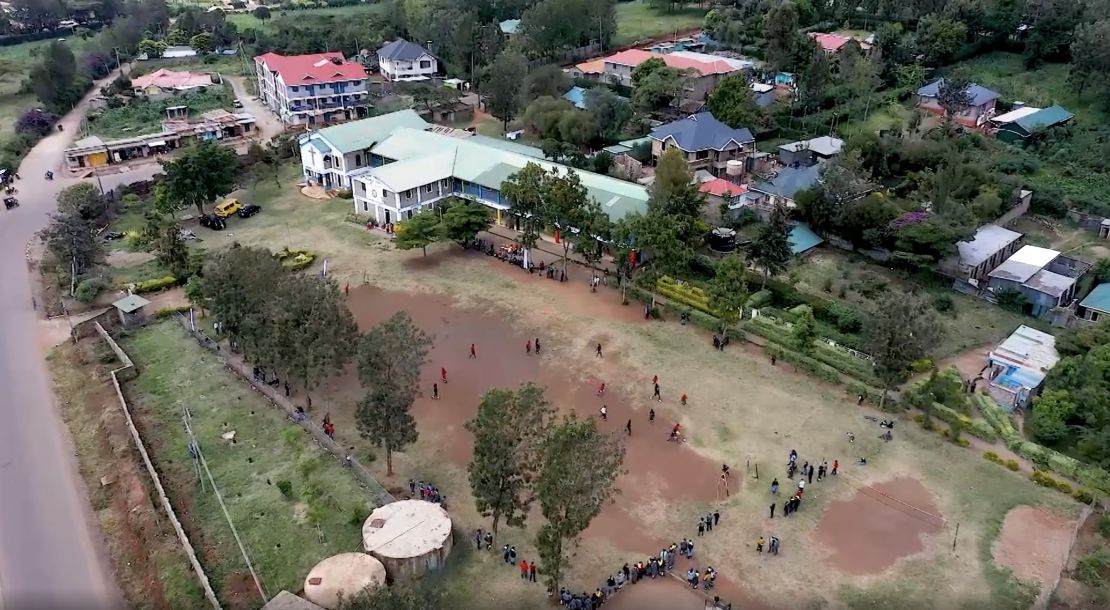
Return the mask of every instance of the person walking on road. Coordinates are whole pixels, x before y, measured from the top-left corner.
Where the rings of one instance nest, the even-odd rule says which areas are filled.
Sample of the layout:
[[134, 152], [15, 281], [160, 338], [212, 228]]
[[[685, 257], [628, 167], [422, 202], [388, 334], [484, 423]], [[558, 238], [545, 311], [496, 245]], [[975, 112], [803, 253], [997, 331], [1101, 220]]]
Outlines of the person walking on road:
[[626, 432], [628, 436], [631, 436], [632, 432], [632, 421], [633, 420], [629, 419], [626, 424], [625, 429], [626, 427]]
[[775, 502], [770, 505], [770, 518], [773, 520], [776, 506]]
[[477, 359], [476, 352], [476, 346], [473, 342], [470, 346], [469, 355], [469, 359]]
[[536, 355], [540, 355], [541, 348], [540, 339], [537, 337], [534, 342]]
[[602, 344], [598, 343], [596, 347], [595, 353], [595, 357], [602, 358], [603, 356], [602, 348]]
[[661, 402], [660, 386], [656, 382], [654, 385], [652, 398], [656, 400]]
[[606, 405], [602, 405], [600, 409], [600, 414], [603, 421], [607, 421], [607, 407]]
[[437, 383], [433, 383], [432, 396], [433, 399], [437, 399], [439, 398], [438, 385]]
[[655, 420], [655, 412], [653, 408], [649, 410], [649, 423], [653, 424]]
[[441, 368], [441, 382], [445, 384], [447, 383], [447, 372], [445, 368]]
[[528, 340], [526, 344], [526, 353], [527, 355], [531, 355], [532, 349], [532, 344], [531, 340]]

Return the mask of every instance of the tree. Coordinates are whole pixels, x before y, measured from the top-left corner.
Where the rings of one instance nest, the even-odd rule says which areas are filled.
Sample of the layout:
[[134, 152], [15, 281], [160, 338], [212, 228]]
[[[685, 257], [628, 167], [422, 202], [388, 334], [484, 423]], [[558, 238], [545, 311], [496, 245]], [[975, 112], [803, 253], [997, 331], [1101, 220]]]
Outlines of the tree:
[[579, 230], [576, 234], [567, 236], [568, 239], [573, 239], [576, 252], [594, 270], [602, 257], [602, 244], [600, 240], [606, 240], [611, 232], [612, 225], [607, 214], [600, 207], [597, 202], [591, 199], [587, 206], [581, 210], [575, 225]]
[[341, 596], [339, 603], [339, 610], [436, 610], [442, 606], [443, 596], [440, 590], [427, 587], [416, 581], [416, 583], [395, 583], [390, 586], [376, 586], [364, 589], [351, 596]]
[[216, 320], [220, 322], [222, 330], [234, 340], [240, 342], [248, 354], [259, 355], [261, 345], [266, 342], [268, 307], [284, 274], [281, 264], [269, 251], [258, 248], [233, 245], [230, 249], [218, 251], [208, 257], [204, 266], [204, 295]]
[[663, 209], [670, 203], [675, 202], [675, 196], [684, 193], [693, 180], [685, 154], [676, 147], [669, 147], [660, 156], [656, 166], [655, 179], [652, 184], [649, 208], [658, 213], [675, 213], [686, 215], [697, 216], [700, 212], [700, 201], [696, 207], [690, 202], [682, 209]]
[[36, 109], [32, 109], [22, 113], [16, 123], [16, 132], [22, 134], [33, 134], [39, 137], [42, 137], [52, 132], [54, 124], [60, 119], [59, 115], [44, 110]]
[[252, 13], [256, 19], [260, 21], [264, 21], [270, 19], [272, 15], [270, 9], [265, 6], [257, 6]]
[[569, 76], [556, 64], [548, 64], [538, 67], [527, 74], [525, 91], [528, 99], [536, 99], [542, 97], [560, 97], [570, 89], [572, 82]]
[[167, 44], [164, 42], [147, 38], [139, 42], [138, 47], [138, 51], [140, 54], [144, 54], [150, 59], [161, 58], [167, 49]]
[[545, 206], [544, 195], [547, 191], [548, 174], [537, 164], [529, 162], [520, 170], [511, 175], [502, 183], [500, 191], [512, 204], [512, 212], [521, 218], [521, 228], [520, 243], [527, 249], [535, 248], [539, 235], [539, 230], [543, 225], [543, 214]]
[[556, 592], [559, 588], [568, 554], [577, 546], [579, 536], [617, 490], [616, 479], [621, 472], [625, 453], [624, 446], [611, 435], [601, 432], [592, 419], [581, 421], [570, 415], [552, 428], [544, 444], [542, 466], [536, 490], [546, 522], [538, 532], [536, 544], [542, 563], [542, 572], [550, 589]]
[[82, 182], [68, 187], [60, 192], [57, 197], [58, 208], [61, 213], [78, 215], [84, 219], [92, 221], [101, 219], [107, 211], [108, 205], [107, 199], [101, 195], [96, 186], [88, 182]]
[[828, 91], [831, 84], [831, 63], [822, 49], [815, 44], [807, 43], [809, 50], [809, 56], [803, 67], [799, 77], [798, 90], [798, 96], [803, 109], [812, 110], [821, 106], [828, 96]]
[[195, 35], [189, 40], [189, 46], [202, 54], [210, 52], [213, 50], [213, 41], [212, 37], [209, 33], [203, 32]]
[[588, 194], [577, 172], [567, 170], [561, 174], [558, 169], [553, 169], [546, 183], [545, 204], [545, 218], [559, 226], [567, 239], [562, 239], [563, 255], [563, 271], [567, 270], [570, 249], [572, 242], [569, 234], [572, 228], [579, 228], [583, 221], [592, 215], [600, 212], [600, 207]]
[[1081, 95], [1089, 82], [1101, 83], [1102, 90], [1105, 90], [1110, 79], [1110, 19], [1104, 19], [1091, 23], [1083, 23], [1076, 28], [1071, 48], [1071, 59], [1072, 65], [1070, 79]]
[[562, 140], [581, 148], [594, 140], [597, 134], [597, 124], [592, 114], [588, 111], [574, 110], [563, 113], [559, 120], [559, 134]]
[[359, 344], [358, 371], [362, 385], [369, 390], [357, 407], [356, 422], [362, 436], [374, 444], [386, 450], [387, 476], [392, 476], [392, 452], [417, 440], [415, 423], [410, 411], [418, 389], [420, 370], [424, 364], [431, 341], [412, 321], [406, 312], [399, 312], [367, 332]]
[[560, 135], [560, 122], [563, 116], [577, 112], [568, 101], [558, 97], [541, 97], [532, 102], [525, 110], [523, 118], [524, 126], [530, 129], [542, 138], [547, 139], [558, 139]]
[[64, 212], [51, 215], [49, 223], [39, 234], [47, 250], [56, 260], [60, 268], [69, 269], [71, 292], [76, 283], [78, 277], [86, 271], [100, 254], [100, 244], [94, 235], [94, 226], [91, 220], [84, 218], [78, 214]]
[[180, 235], [181, 227], [173, 218], [160, 215], [152, 215], [148, 219], [149, 226], [147, 230], [153, 239], [149, 242], [150, 248], [154, 250], [156, 259], [160, 266], [168, 271], [180, 280], [183, 280], [191, 275], [195, 268], [191, 264], [190, 253]]
[[784, 0], [767, 11], [764, 21], [764, 36], [766, 44], [765, 55], [767, 61], [772, 70], [780, 71], [792, 69], [797, 33], [799, 27], [797, 7], [791, 0]]
[[959, 50], [967, 37], [967, 26], [955, 20], [935, 14], [930, 14], [922, 18], [918, 23], [916, 34], [916, 44], [918, 52], [924, 57], [926, 63], [930, 65], [940, 65], [948, 62]]
[[440, 220], [434, 211], [428, 210], [418, 214], [407, 220], [399, 222], [395, 228], [395, 245], [402, 250], [422, 248], [423, 256], [427, 255], [426, 246], [439, 240], [442, 236], [440, 224]]
[[915, 91], [924, 83], [926, 76], [926, 69], [918, 63], [900, 66], [895, 71], [895, 75], [896, 87], [909, 91]]
[[1040, 441], [1051, 444], [1061, 441], [1066, 437], [1069, 431], [1068, 422], [1075, 414], [1078, 409], [1067, 390], [1054, 389], [1046, 391], [1034, 400], [1032, 411], [1032, 417], [1030, 422], [1033, 436]]
[[955, 116], [967, 109], [971, 104], [973, 99], [970, 89], [971, 83], [966, 76], [957, 73], [950, 75], [940, 81], [938, 88], [938, 104], [945, 112], [945, 124], [950, 124]]
[[236, 153], [232, 150], [207, 140], [190, 146], [178, 153], [174, 159], [162, 162], [166, 175], [164, 181], [168, 198], [179, 205], [194, 205], [199, 215], [204, 215], [204, 205], [233, 190], [237, 164]]
[[887, 392], [906, 379], [914, 362], [927, 356], [941, 339], [942, 326], [934, 311], [926, 301], [916, 294], [887, 291], [881, 294], [864, 329], [864, 348], [875, 360], [874, 372], [883, 385], [880, 408], [884, 406]]
[[490, 68], [490, 76], [486, 84], [486, 88], [488, 92], [488, 107], [491, 115], [501, 120], [503, 124], [503, 130], [507, 130], [508, 122], [516, 116], [521, 106], [521, 90], [527, 69], [526, 59], [516, 51], [506, 50], [499, 54]]
[[492, 222], [487, 208], [483, 205], [463, 200], [459, 201], [447, 207], [443, 214], [442, 223], [444, 236], [463, 245], [475, 239], [479, 233], [488, 229]]
[[791, 330], [791, 337], [796, 348], [803, 353], [808, 353], [812, 351], [814, 342], [817, 337], [816, 321], [813, 312], [812, 308], [806, 305], [802, 305], [797, 308], [797, 315]]
[[721, 81], [711, 93], [708, 100], [708, 106], [714, 117], [733, 128], [754, 128], [762, 124], [764, 120], [763, 112], [756, 104], [750, 88], [745, 77], [741, 75], [728, 76]]
[[744, 262], [739, 256], [727, 256], [717, 265], [715, 276], [709, 286], [708, 295], [708, 302], [711, 309], [728, 325], [735, 325], [740, 319], [743, 313], [743, 308], [748, 298], [746, 278], [746, 270]]
[[494, 389], [485, 392], [479, 405], [477, 415], [466, 424], [466, 429], [474, 435], [474, 454], [468, 466], [469, 479], [477, 510], [483, 515], [492, 518], [492, 530], [496, 536], [501, 519], [509, 526], [519, 527], [523, 525], [535, 496], [535, 477], [542, 464], [543, 446], [555, 414], [554, 408], [544, 396], [542, 388], [530, 383], [522, 385], [517, 391]]
[[772, 212], [769, 222], [763, 226], [750, 249], [752, 261], [763, 269], [764, 273], [763, 287], [765, 288], [767, 278], [782, 271], [792, 256], [792, 252], [789, 239], [791, 228], [787, 221], [786, 212], [783, 206], [777, 205]]
[[689, 72], [669, 67], [662, 63], [661, 59], [653, 58], [644, 62], [633, 71], [632, 78], [633, 85], [632, 102], [635, 108], [645, 111], [651, 111], [669, 107], [684, 96]]
[[40, 101], [51, 110], [60, 112], [69, 110], [80, 98], [82, 93], [81, 88], [76, 85], [77, 69], [75, 57], [67, 44], [60, 41], [53, 41], [47, 48], [43, 60], [32, 68], [29, 80], [32, 89]]
[[624, 128], [632, 118], [634, 113], [629, 100], [618, 95], [606, 87], [594, 87], [587, 90], [585, 94], [585, 105], [596, 121], [598, 133], [606, 142], [614, 141], [620, 138]]

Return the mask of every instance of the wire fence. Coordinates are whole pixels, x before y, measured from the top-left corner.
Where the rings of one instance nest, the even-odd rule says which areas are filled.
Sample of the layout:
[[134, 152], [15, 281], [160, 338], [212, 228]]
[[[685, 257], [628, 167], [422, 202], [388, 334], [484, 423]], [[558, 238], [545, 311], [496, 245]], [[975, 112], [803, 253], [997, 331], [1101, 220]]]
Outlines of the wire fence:
[[284, 410], [289, 419], [311, 434], [315, 441], [326, 450], [339, 462], [348, 467], [357, 480], [374, 498], [378, 506], [394, 502], [396, 500], [359, 461], [314, 423], [306, 418], [298, 420], [296, 406], [276, 388], [255, 379], [253, 375], [252, 366], [236, 355], [227, 353], [217, 342], [198, 329], [194, 329], [190, 320], [186, 315], [179, 313], [176, 318], [185, 330], [203, 347], [217, 356], [225, 366], [237, 374], [254, 389], [267, 398], [271, 404]]
[[940, 529], [946, 529], [950, 522], [944, 517], [902, 500], [850, 476], [842, 473], [841, 476], [860, 492], [890, 508], [901, 512], [909, 516]]

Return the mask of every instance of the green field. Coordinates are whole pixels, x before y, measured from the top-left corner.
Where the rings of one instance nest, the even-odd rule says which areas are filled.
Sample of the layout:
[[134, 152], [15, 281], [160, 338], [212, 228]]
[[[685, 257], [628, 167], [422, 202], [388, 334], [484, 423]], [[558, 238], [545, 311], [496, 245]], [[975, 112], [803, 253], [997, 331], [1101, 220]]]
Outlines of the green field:
[[248, 28], [266, 30], [272, 30], [274, 18], [287, 17], [295, 18], [309, 14], [313, 17], [336, 17], [346, 19], [362, 17], [381, 12], [385, 3], [322, 8], [276, 9], [272, 9], [272, 17], [268, 20], [259, 20], [251, 13], [235, 13], [227, 15], [227, 21], [233, 23], [241, 30]]
[[632, 2], [621, 2], [616, 5], [617, 30], [613, 43], [618, 46], [630, 45], [639, 41], [663, 35], [672, 35], [677, 31], [681, 32], [702, 26], [707, 11], [702, 8], [682, 8], [669, 11], [655, 8], [643, 0], [637, 0]]
[[218, 85], [203, 90], [155, 101], [135, 100], [133, 105], [117, 108], [111, 108], [95, 113], [90, 113], [86, 118], [86, 133], [106, 138], [123, 138], [159, 132], [161, 123], [166, 117], [166, 108], [174, 106], [187, 106], [190, 118], [195, 119], [205, 112], [216, 109], [226, 109], [231, 111], [234, 95], [230, 87]]
[[[193, 432], [263, 585], [271, 595], [283, 589], [298, 591], [308, 570], [324, 557], [360, 548], [362, 520], [368, 515], [372, 500], [349, 473], [273, 406], [224, 368], [217, 358], [197, 345], [176, 322], [162, 322], [132, 334], [121, 343], [142, 373], [124, 387], [175, 504], [188, 516], [184, 519], [197, 547], [206, 550], [201, 556], [217, 594], [229, 605], [230, 582], [236, 590], [254, 590], [244, 562], [209, 482], [201, 484], [188, 453], [186, 436], [182, 422], [184, 408], [189, 410]], [[292, 482], [292, 498], [286, 499], [277, 487], [279, 480]], [[235, 431], [234, 445], [221, 436]], [[257, 607], [257, 603], [239, 605], [233, 607]]]

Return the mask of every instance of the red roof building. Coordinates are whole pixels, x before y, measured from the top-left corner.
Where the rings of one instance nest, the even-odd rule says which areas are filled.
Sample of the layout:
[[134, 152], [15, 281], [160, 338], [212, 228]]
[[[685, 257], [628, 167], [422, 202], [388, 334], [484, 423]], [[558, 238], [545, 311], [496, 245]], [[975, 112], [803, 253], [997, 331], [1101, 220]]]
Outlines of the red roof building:
[[692, 90], [688, 92], [690, 99], [704, 99], [705, 95], [714, 87], [717, 81], [727, 75], [741, 73], [752, 65], [748, 62], [698, 53], [656, 53], [640, 49], [628, 49], [607, 57], [578, 64], [568, 71], [575, 76], [608, 82], [616, 81], [625, 86], [631, 86], [631, 74], [634, 69], [650, 59], [658, 58], [671, 68], [690, 71], [692, 75], [690, 86]]
[[366, 69], [360, 63], [347, 61], [341, 53], [334, 52], [293, 56], [284, 56], [271, 52], [255, 57], [259, 99], [286, 123], [320, 126], [366, 116], [368, 104]]
[[700, 192], [718, 197], [724, 199], [727, 193], [729, 196], [729, 200], [743, 194], [747, 191], [747, 187], [743, 185], [738, 185], [721, 178], [702, 183], [699, 188]]
[[872, 45], [866, 42], [861, 41], [848, 36], [826, 33], [809, 33], [808, 36], [818, 44], [826, 54], [831, 55], [835, 54], [841, 50], [848, 42], [854, 41], [860, 46], [861, 50], [866, 51], [870, 50]]

